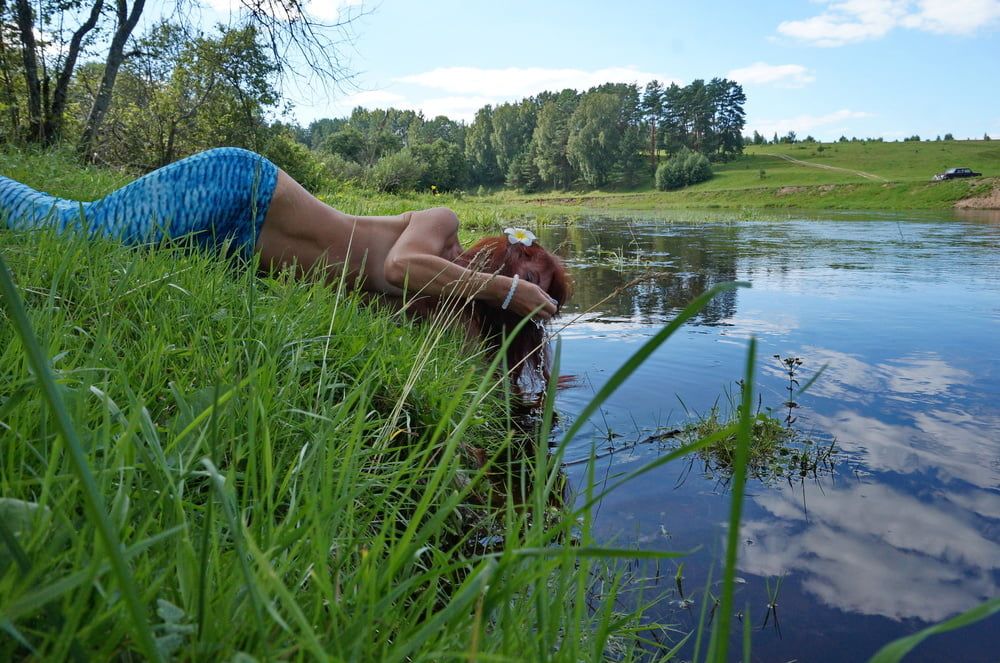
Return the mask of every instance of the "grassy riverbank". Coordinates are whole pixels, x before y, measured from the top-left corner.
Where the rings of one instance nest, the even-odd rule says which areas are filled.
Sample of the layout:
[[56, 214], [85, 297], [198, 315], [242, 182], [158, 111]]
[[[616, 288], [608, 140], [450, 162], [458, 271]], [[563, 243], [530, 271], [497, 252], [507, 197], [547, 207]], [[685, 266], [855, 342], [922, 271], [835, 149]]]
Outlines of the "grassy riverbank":
[[[0, 566], [3, 658], [108, 660], [151, 651], [179, 660], [230, 660], [243, 651], [260, 660], [404, 660], [486, 656], [592, 658], [614, 649], [631, 657], [643, 611], [615, 612], [617, 584], [602, 564], [580, 563], [590, 545], [585, 514], [561, 509], [559, 471], [548, 462], [547, 445], [518, 455], [525, 438], [507, 419], [505, 402], [486, 364], [454, 331], [409, 322], [323, 285], [257, 277], [205, 255], [176, 250], [136, 250], [101, 242], [1, 232], [0, 254], [11, 267], [35, 337], [22, 341], [12, 300], [5, 294], [0, 336], [1, 514], [5, 527]], [[42, 371], [26, 359], [32, 347], [51, 365], [55, 403], [38, 388]], [[124, 574], [109, 554], [108, 534], [124, 546]], [[581, 548], [551, 547], [578, 536]], [[509, 456], [524, 457], [528, 467], [505, 462]]]
[[[488, 361], [450, 326], [411, 323], [394, 311], [372, 306], [334, 286], [253, 275], [253, 270], [181, 248], [128, 248], [115, 243], [0, 229], [2, 304], [0, 314], [0, 652], [3, 660], [416, 660], [631, 659], [681, 639], [644, 614], [652, 595], [638, 602], [622, 598], [619, 559], [673, 557], [675, 553], [602, 549], [590, 538], [588, 494], [566, 506], [558, 449], [548, 449], [549, 413], [527, 433], [510, 419], [507, 397]], [[124, 182], [128, 176], [75, 166], [60, 155], [6, 156], [2, 172], [71, 198], [91, 199]]]
[[[391, 310], [370, 306], [335, 286], [255, 276], [251, 269], [180, 248], [127, 248], [111, 242], [0, 230], [0, 440], [0, 655], [6, 660], [506, 660], [631, 660], [668, 652], [686, 636], [654, 622], [651, 596], [622, 596], [624, 560], [676, 557], [678, 553], [601, 548], [590, 536], [590, 507], [600, 501], [594, 478], [570, 506], [564, 504], [560, 463], [565, 444], [634, 369], [716, 293], [706, 292], [637, 351], [564, 431], [561, 445], [549, 449], [550, 409], [527, 435], [510, 420], [504, 391], [485, 359], [449, 327], [411, 323]], [[740, 420], [614, 479], [610, 490], [649, 470], [734, 437], [733, 494], [719, 604], [692, 635], [695, 660], [727, 660], [725, 633], [736, 632], [733, 590], [748, 442], [752, 433], [753, 346], [751, 342]], [[59, 157], [7, 157], [2, 171], [71, 198], [92, 198], [125, 181], [127, 176], [76, 167]], [[392, 212], [415, 201], [376, 199], [363, 212]], [[475, 217], [475, 203], [458, 200], [480, 228], [497, 222], [490, 211]], [[743, 637], [748, 644], [751, 615], [746, 614]]]
[[[638, 210], [696, 208], [913, 209], [945, 209], [967, 199], [987, 196], [1000, 189], [1000, 140], [985, 141], [804, 143], [747, 147], [743, 157], [730, 162], [712, 165], [716, 174], [711, 180], [676, 191], [662, 192], [648, 189], [625, 192], [559, 192], [525, 195], [504, 192], [494, 195], [497, 202], [539, 209], [629, 209]], [[934, 174], [956, 166], [967, 166], [984, 173], [984, 177], [931, 183]], [[1000, 207], [1000, 197], [988, 206]]]

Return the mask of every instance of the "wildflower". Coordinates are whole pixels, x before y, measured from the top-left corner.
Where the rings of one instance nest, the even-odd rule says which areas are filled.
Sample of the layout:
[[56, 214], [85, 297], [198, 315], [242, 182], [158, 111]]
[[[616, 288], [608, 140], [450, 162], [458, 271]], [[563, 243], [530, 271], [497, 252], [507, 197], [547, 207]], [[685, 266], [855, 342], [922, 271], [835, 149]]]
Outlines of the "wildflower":
[[523, 244], [530, 247], [536, 239], [536, 237], [531, 231], [521, 228], [508, 227], [504, 231], [508, 239], [511, 244]]

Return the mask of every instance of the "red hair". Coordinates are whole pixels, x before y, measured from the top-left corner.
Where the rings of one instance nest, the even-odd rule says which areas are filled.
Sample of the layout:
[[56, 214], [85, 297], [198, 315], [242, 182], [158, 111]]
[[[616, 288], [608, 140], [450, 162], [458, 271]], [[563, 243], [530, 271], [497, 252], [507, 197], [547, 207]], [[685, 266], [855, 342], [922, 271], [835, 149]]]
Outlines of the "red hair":
[[[517, 275], [523, 280], [544, 283], [548, 277], [547, 293], [557, 301], [557, 312], [572, 294], [572, 287], [561, 259], [535, 243], [531, 246], [510, 242], [506, 235], [483, 238], [453, 260], [458, 264], [479, 271], [510, 277]], [[543, 329], [528, 321], [510, 341], [507, 347], [506, 361], [513, 385], [519, 384], [523, 375], [532, 383], [541, 378], [539, 386], [544, 389], [549, 376], [550, 363], [548, 342]], [[472, 322], [488, 347], [498, 351], [513, 331], [522, 321], [522, 317], [510, 311], [487, 305], [474, 299], [471, 310]]]

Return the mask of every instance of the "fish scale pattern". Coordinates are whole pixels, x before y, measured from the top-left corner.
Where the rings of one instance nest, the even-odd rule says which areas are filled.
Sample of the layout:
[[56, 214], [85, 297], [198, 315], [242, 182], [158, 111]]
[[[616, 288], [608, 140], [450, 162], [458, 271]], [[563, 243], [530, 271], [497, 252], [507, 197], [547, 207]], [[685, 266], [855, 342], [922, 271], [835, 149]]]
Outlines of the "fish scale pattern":
[[98, 200], [87, 202], [62, 199], [35, 190], [14, 180], [0, 176], [0, 215], [11, 229], [33, 229], [53, 227], [60, 233], [79, 232], [116, 239], [129, 244], [156, 244], [168, 239], [190, 238], [205, 248], [238, 253], [250, 258], [277, 182], [278, 168], [263, 156], [247, 150], [227, 147], [208, 150], [175, 162], [148, 174]]

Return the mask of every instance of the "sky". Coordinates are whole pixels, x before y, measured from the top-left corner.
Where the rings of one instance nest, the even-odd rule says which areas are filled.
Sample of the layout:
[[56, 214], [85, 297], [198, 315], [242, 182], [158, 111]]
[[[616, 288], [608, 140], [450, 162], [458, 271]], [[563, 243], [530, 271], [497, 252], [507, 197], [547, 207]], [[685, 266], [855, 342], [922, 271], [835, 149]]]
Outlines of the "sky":
[[[537, 0], [530, 2], [485, 0], [309, 0], [308, 11], [325, 22], [348, 18], [350, 42], [341, 44], [341, 56], [354, 77], [338, 86], [301, 75], [284, 80], [281, 90], [295, 104], [290, 118], [304, 125], [321, 117], [346, 117], [354, 107], [411, 109], [470, 122], [478, 108], [568, 87], [580, 90], [605, 82], [646, 83], [653, 79], [684, 85], [698, 78], [726, 77], [742, 84], [747, 97], [745, 134], [784, 135], [789, 132], [831, 141], [842, 135], [897, 140], [917, 134], [925, 139], [951, 132], [957, 138], [1000, 137], [1000, 0], [891, 0], [643, 1]], [[200, 19], [207, 24], [228, 21], [236, 0], [207, 0]]]

